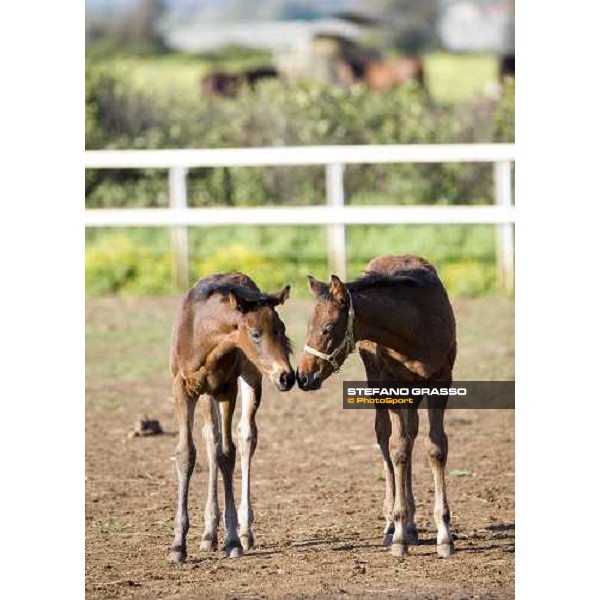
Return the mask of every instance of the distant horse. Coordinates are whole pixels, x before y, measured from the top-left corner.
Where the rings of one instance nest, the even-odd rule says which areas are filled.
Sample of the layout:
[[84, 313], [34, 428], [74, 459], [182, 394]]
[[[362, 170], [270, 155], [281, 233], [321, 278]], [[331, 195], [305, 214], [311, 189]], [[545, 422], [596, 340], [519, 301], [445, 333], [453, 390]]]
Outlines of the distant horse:
[[249, 85], [251, 89], [254, 89], [257, 83], [264, 80], [269, 79], [274, 79], [279, 77], [278, 71], [272, 67], [262, 67], [250, 70], [249, 70], [242, 73], [243, 81]]
[[238, 75], [221, 72], [212, 72], [203, 77], [201, 84], [202, 90], [202, 94], [206, 96], [220, 96], [233, 97], [238, 93], [241, 82]]
[[[295, 377], [289, 359], [291, 348], [284, 325], [273, 307], [284, 303], [289, 296], [289, 285], [274, 294], [264, 294], [247, 275], [235, 273], [213, 275], [200, 280], [186, 293], [177, 314], [172, 335], [170, 366], [172, 376], [175, 411], [179, 427], [179, 441], [176, 452], [176, 463], [179, 481], [174, 540], [169, 558], [171, 562], [183, 562], [186, 557], [186, 538], [189, 526], [188, 511], [188, 491], [196, 457], [193, 435], [194, 411], [199, 399], [204, 419], [204, 434], [209, 466], [208, 496], [205, 511], [205, 527], [200, 550], [216, 550], [219, 513], [217, 494], [217, 467], [222, 473], [225, 500], [224, 517], [226, 555], [233, 557], [254, 546], [253, 515], [250, 498], [250, 465], [257, 443], [257, 429], [255, 418], [261, 399], [262, 375], [268, 375], [277, 389], [287, 391], [294, 385]], [[242, 470], [242, 496], [238, 513], [235, 506], [233, 487], [236, 448], [232, 440], [232, 421], [236, 403], [238, 382], [241, 388], [242, 411], [238, 431]]]
[[423, 61], [417, 57], [405, 57], [388, 61], [369, 61], [363, 67], [363, 78], [368, 87], [372, 90], [377, 91], [384, 91], [404, 84], [409, 81], [416, 81], [421, 87], [425, 88], [425, 83]]
[[500, 81], [503, 81], [505, 77], [510, 77], [515, 78], [515, 54], [508, 54], [502, 56], [500, 60], [499, 67], [499, 75]]
[[[324, 380], [339, 369], [357, 343], [369, 382], [382, 381], [415, 382], [422, 384], [437, 382], [450, 383], [456, 354], [455, 320], [447, 294], [432, 265], [422, 258], [411, 256], [384, 256], [373, 259], [367, 266], [365, 276], [357, 281], [345, 284], [333, 274], [328, 285], [309, 276], [309, 290], [316, 299], [309, 321], [306, 344], [297, 369], [298, 386], [305, 391], [318, 389]], [[407, 554], [407, 546], [418, 542], [418, 533], [414, 519], [415, 505], [412, 489], [412, 453], [414, 440], [418, 431], [418, 413], [416, 408], [376, 408], [375, 429], [385, 468], [386, 486], [383, 510], [386, 521], [383, 543], [391, 546], [392, 554], [401, 558]], [[447, 396], [437, 400], [429, 399], [429, 439], [428, 456], [434, 479], [435, 493], [434, 515], [437, 528], [437, 554], [442, 557], [449, 556], [455, 549], [449, 527], [450, 513], [447, 501], [444, 473], [448, 452], [448, 444], [443, 422]]]
[[221, 72], [212, 72], [203, 77], [202, 82], [202, 93], [206, 96], [216, 96], [235, 97], [240, 91], [243, 85], [247, 85], [254, 90], [258, 82], [267, 79], [278, 78], [278, 71], [271, 67], [261, 67], [236, 74]]

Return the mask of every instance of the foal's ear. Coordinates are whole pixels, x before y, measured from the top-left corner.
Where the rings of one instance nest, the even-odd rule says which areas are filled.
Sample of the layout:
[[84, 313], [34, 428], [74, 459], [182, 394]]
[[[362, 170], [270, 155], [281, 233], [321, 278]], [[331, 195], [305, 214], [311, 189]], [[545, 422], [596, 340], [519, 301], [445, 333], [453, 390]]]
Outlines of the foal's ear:
[[329, 287], [329, 291], [334, 301], [343, 306], [347, 300], [347, 291], [345, 286], [343, 282], [335, 275], [331, 275]]
[[273, 299], [274, 303], [273, 305], [275, 306], [284, 304], [287, 299], [289, 299], [291, 286], [288, 284], [276, 293], [270, 294], [270, 298]]
[[324, 295], [327, 291], [327, 285], [324, 283], [319, 281], [312, 276], [308, 274], [308, 289], [312, 296], [317, 297]]
[[230, 291], [229, 294], [229, 299], [231, 307], [236, 310], [243, 313], [248, 312], [252, 308], [250, 304], [242, 298], [237, 296], [234, 292]]

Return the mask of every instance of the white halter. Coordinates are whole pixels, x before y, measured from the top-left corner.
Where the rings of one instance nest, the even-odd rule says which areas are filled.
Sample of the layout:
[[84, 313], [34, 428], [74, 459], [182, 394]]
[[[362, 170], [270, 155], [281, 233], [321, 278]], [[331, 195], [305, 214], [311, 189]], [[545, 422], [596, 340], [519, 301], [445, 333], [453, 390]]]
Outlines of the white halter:
[[342, 363], [337, 362], [336, 357], [344, 350], [346, 350], [346, 357], [355, 350], [354, 329], [354, 319], [355, 315], [351, 297], [349, 293], [348, 294], [349, 308], [347, 318], [347, 328], [343, 339], [336, 349], [328, 355], [307, 345], [304, 346], [304, 351], [320, 358], [330, 363], [336, 373], [340, 370]]

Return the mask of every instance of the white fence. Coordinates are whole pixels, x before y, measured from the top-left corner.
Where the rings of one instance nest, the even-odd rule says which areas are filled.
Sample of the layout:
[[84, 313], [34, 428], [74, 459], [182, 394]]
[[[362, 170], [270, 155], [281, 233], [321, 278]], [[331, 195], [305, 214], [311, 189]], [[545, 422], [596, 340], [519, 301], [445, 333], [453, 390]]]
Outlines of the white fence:
[[[177, 283], [184, 286], [188, 281], [188, 251], [187, 226], [244, 225], [326, 225], [328, 229], [328, 250], [330, 269], [344, 279], [346, 275], [346, 255], [345, 226], [366, 224], [496, 224], [498, 231], [497, 257], [499, 281], [503, 287], [512, 288], [514, 277], [514, 229], [515, 215], [512, 197], [512, 164], [516, 158], [514, 144], [470, 144], [466, 145], [406, 145], [285, 147], [275, 148], [89, 151], [85, 152], [85, 167], [91, 169], [159, 168], [169, 170], [170, 207], [166, 209], [87, 209], [84, 214], [86, 227], [127, 226], [171, 226], [175, 258], [174, 271]], [[420, 163], [445, 163], [449, 162], [494, 163], [495, 204], [488, 206], [446, 206], [432, 205], [410, 206], [345, 206], [343, 179], [345, 164]], [[256, 207], [250, 208], [188, 208], [186, 178], [188, 168], [217, 167], [297, 166], [302, 165], [323, 165], [326, 170], [326, 204], [319, 206]]]

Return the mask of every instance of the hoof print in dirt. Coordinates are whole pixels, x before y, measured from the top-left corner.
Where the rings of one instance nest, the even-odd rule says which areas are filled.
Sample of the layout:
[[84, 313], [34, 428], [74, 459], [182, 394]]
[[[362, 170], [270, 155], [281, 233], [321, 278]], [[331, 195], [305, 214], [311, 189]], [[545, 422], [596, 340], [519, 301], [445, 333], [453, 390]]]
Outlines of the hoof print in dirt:
[[137, 437], [157, 435], [164, 433], [161, 425], [158, 420], [144, 418], [137, 421], [134, 427], [134, 430], [129, 433], [128, 437], [132, 438]]

